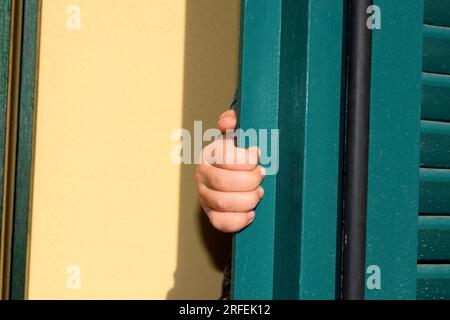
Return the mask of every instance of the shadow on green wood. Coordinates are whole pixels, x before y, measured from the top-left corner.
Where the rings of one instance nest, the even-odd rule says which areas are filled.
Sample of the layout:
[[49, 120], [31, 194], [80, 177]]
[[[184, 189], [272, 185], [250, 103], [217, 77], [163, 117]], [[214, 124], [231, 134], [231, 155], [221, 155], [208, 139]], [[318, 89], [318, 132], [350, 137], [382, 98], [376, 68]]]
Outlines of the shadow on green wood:
[[242, 129], [279, 129], [279, 173], [275, 176], [267, 176], [264, 182], [265, 198], [257, 209], [255, 223], [234, 238], [233, 299], [335, 299], [337, 295], [336, 272], [339, 257], [336, 253], [338, 238], [338, 214], [340, 208], [341, 93], [342, 37], [344, 2], [323, 0], [307, 1], [284, 0], [265, 2], [254, 0], [245, 0], [243, 4], [243, 20], [242, 24], [240, 121]]

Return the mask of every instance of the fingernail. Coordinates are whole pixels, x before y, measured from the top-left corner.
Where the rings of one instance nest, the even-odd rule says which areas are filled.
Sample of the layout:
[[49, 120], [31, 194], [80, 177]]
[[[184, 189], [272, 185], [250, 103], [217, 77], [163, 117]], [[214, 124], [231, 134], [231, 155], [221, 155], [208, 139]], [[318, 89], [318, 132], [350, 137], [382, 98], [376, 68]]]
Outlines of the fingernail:
[[250, 223], [254, 221], [255, 217], [255, 212], [253, 211], [249, 213], [249, 215]]
[[258, 190], [258, 195], [260, 199], [264, 196], [264, 189], [261, 187], [259, 187]]
[[266, 169], [264, 167], [260, 166], [259, 169], [260, 167], [261, 176], [264, 178], [266, 175]]

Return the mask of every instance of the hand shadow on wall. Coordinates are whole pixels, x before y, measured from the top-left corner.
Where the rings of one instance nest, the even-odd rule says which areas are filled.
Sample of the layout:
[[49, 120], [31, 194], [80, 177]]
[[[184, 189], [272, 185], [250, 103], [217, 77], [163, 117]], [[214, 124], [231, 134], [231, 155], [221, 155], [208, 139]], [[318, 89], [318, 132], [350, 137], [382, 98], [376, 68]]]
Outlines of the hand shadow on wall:
[[[184, 74], [183, 118], [182, 123], [183, 128], [189, 129], [192, 135], [194, 121], [203, 120], [203, 130], [216, 127], [216, 122], [220, 114], [228, 108], [236, 88], [236, 77], [238, 65], [239, 32], [240, 20], [240, 0], [186, 0], [186, 20]], [[174, 277], [174, 287], [167, 293], [167, 299], [216, 299], [220, 297], [222, 272], [228, 257], [231, 253], [231, 235], [223, 234], [213, 229], [198, 203], [194, 180], [195, 165], [181, 165], [180, 187], [177, 267]], [[206, 252], [206, 257], [198, 255], [201, 251]]]

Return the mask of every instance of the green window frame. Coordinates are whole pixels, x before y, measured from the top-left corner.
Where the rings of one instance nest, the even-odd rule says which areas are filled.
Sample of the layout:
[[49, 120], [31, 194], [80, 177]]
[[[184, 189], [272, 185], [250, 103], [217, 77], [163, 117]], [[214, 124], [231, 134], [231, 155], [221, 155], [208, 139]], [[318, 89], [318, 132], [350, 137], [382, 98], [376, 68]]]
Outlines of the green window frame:
[[[9, 68], [10, 64], [10, 46], [11, 24], [11, 16], [12, 4], [10, 0], [0, 2], [0, 75], [0, 155], [0, 289], [3, 288], [4, 260], [4, 237], [5, 235], [4, 230], [5, 228], [3, 220], [4, 214], [4, 206], [3, 202], [6, 159], [5, 160], [6, 137], [8, 96], [8, 91], [10, 87], [9, 79], [10, 80]], [[3, 296], [2, 290], [0, 290], [0, 297]]]
[[[1, 244], [3, 257], [2, 282], [2, 299], [26, 299], [28, 268], [29, 234], [30, 228], [30, 202], [32, 190], [32, 168], [34, 141], [34, 126], [36, 98], [39, 30], [39, 23], [41, 4], [41, 0], [9, 0], [2, 8], [2, 15], [9, 20], [4, 20], [5, 36], [9, 29], [9, 39], [2, 38], [2, 52], [12, 52], [7, 65], [6, 58], [1, 61], [2, 78], [8, 68], [8, 80], [7, 97], [2, 96], [2, 104], [1, 121], [5, 124], [1, 133], [2, 143], [0, 151], [3, 159], [8, 159], [7, 163], [2, 161], [2, 174], [4, 173], [2, 188], [4, 192], [2, 200], [2, 239], [7, 239]], [[8, 148], [4, 147], [8, 140]]]
[[[240, 124], [243, 129], [278, 129], [280, 134], [279, 149], [279, 173], [264, 180], [265, 198], [256, 210], [257, 217], [253, 225], [235, 236], [233, 242], [233, 273], [232, 294], [234, 299], [340, 299], [342, 174], [345, 103], [345, 50], [346, 0], [278, 0], [274, 1], [242, 0], [242, 9], [240, 84]], [[444, 80], [422, 73], [423, 0], [373, 0], [381, 10], [381, 29], [373, 31], [372, 54], [371, 120], [370, 127], [366, 267], [379, 266], [382, 288], [366, 288], [365, 299], [417, 299], [417, 280], [422, 281], [448, 278], [448, 266], [417, 266], [418, 231], [434, 230], [433, 223], [422, 217], [418, 223], [419, 201], [419, 186], [423, 186], [427, 171], [420, 175], [421, 99], [422, 84], [433, 87]], [[1, 246], [10, 259], [2, 261], [9, 267], [1, 274], [3, 298], [26, 299], [31, 199], [39, 35], [41, 0], [6, 0], [0, 6], [1, 25], [0, 96], [0, 150], [1, 240], [8, 232], [11, 238], [8, 245], [2, 240]], [[12, 3], [21, 4], [22, 29], [19, 36], [11, 31]], [[435, 128], [422, 123], [422, 130], [433, 133]], [[12, 50], [11, 43], [19, 41], [21, 51]], [[17, 123], [6, 124], [13, 118], [17, 119]]]

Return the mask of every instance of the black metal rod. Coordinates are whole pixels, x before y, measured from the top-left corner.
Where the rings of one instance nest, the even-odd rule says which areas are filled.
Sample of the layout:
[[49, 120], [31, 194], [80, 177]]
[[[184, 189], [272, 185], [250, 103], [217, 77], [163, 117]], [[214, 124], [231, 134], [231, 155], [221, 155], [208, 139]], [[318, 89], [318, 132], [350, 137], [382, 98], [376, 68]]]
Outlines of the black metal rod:
[[364, 300], [365, 282], [366, 229], [367, 201], [369, 129], [370, 117], [371, 60], [372, 42], [372, 31], [367, 25], [368, 14], [367, 10], [372, 4], [373, 0], [348, 0], [348, 62], [347, 85], [347, 112], [345, 146], [344, 181], [343, 228], [342, 300]]

